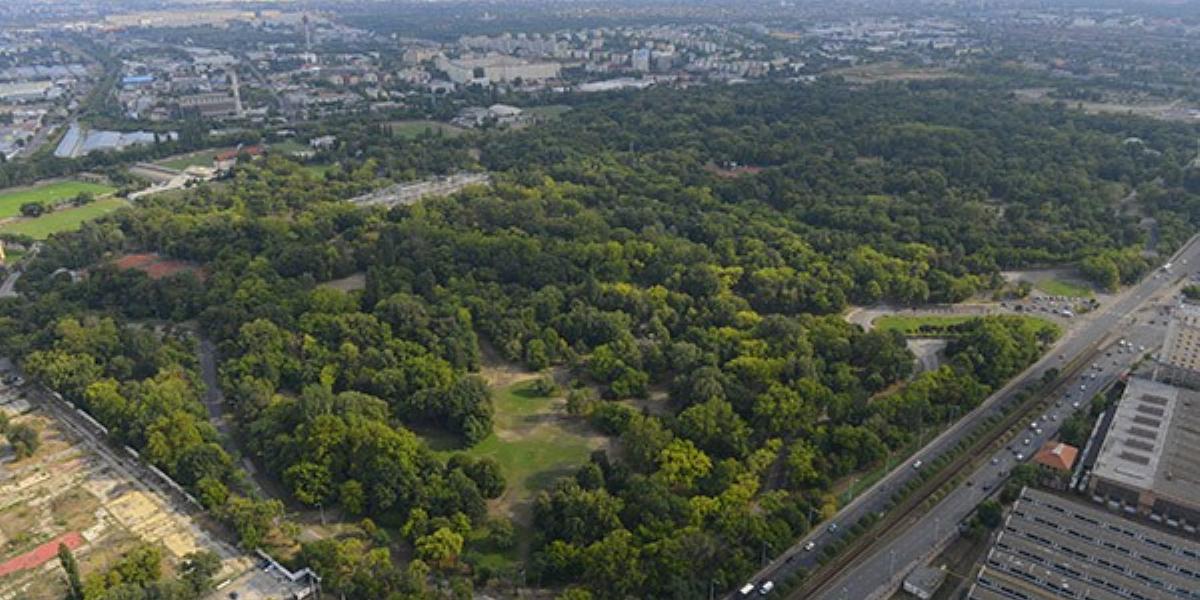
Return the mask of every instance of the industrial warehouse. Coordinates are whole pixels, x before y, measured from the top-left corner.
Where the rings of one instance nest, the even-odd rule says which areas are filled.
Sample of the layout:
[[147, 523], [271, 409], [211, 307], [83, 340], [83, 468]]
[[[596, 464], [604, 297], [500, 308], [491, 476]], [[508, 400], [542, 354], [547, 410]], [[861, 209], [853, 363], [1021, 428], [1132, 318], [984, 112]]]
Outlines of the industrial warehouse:
[[1046, 599], [1139, 600], [1200, 599], [1200, 544], [1126, 519], [1096, 507], [1032, 489], [1025, 489], [1004, 523], [968, 596], [969, 600], [1025, 600]]
[[1194, 535], [1200, 525], [1200, 435], [1200, 393], [1166, 384], [1133, 377], [1128, 383], [1094, 467], [1089, 485], [1093, 499], [1130, 514], [1138, 514]]

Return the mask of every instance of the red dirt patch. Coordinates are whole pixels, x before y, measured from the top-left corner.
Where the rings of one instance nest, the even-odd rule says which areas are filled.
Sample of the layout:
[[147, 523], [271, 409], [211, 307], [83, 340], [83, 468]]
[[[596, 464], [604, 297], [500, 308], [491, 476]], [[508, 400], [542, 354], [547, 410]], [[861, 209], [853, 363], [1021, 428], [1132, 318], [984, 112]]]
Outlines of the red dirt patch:
[[133, 269], [140, 269], [153, 262], [159, 260], [158, 254], [130, 254], [122, 257], [114, 262], [117, 268], [122, 270]]
[[56, 557], [59, 544], [64, 544], [73, 551], [83, 544], [84, 540], [78, 532], [69, 532], [26, 553], [0, 564], [0, 578], [15, 572], [35, 568]]
[[194, 273], [202, 282], [205, 278], [206, 274], [204, 270], [189, 262], [169, 259], [164, 259], [156, 253], [143, 253], [124, 256], [114, 261], [114, 265], [121, 270], [135, 269], [142, 271], [150, 278], [156, 280], [168, 277], [177, 273], [188, 271]]

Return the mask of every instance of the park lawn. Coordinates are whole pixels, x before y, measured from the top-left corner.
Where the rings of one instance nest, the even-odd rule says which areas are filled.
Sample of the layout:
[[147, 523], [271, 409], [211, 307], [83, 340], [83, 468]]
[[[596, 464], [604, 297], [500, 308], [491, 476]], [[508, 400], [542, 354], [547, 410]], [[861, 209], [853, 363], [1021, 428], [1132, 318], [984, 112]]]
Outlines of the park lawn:
[[214, 158], [217, 154], [233, 148], [219, 148], [199, 151], [167, 158], [156, 163], [158, 165], [170, 169], [181, 171], [193, 166], [197, 166], [212, 167]]
[[564, 415], [556, 409], [554, 399], [538, 395], [533, 391], [533, 381], [525, 381], [496, 392], [494, 399], [495, 412], [493, 433], [466, 452], [473, 457], [491, 457], [498, 460], [515, 502], [530, 500], [537, 492], [548, 488], [559, 477], [567, 475], [586, 462], [592, 449], [586, 438], [567, 429], [561, 419]]
[[571, 110], [571, 106], [559, 104], [553, 104], [551, 105], [537, 106], [525, 108], [525, 112], [536, 119], [541, 120], [553, 120], [558, 118], [565, 113]]
[[486, 532], [476, 532], [470, 541], [481, 562], [492, 568], [501, 568], [513, 565], [528, 554], [532, 537], [532, 502], [538, 492], [549, 489], [557, 479], [570, 475], [587, 462], [592, 451], [598, 447], [598, 436], [591, 436], [575, 428], [583, 426], [567, 420], [561, 398], [541, 396], [534, 391], [534, 380], [527, 380], [493, 391], [493, 401], [495, 410], [493, 433], [471, 448], [461, 449], [459, 440], [444, 433], [421, 431], [421, 435], [435, 452], [445, 458], [458, 451], [475, 458], [490, 457], [498, 462], [506, 482], [505, 492], [493, 505], [493, 511], [511, 517], [516, 543], [512, 548], [502, 549], [494, 547], [485, 540]]
[[337, 164], [310, 164], [308, 165], [303, 165], [302, 170], [306, 171], [319, 179], [323, 179], [328, 171], [335, 167]]
[[1085, 285], [1051, 278], [1041, 280], [1035, 284], [1035, 288], [1049, 295], [1056, 296], [1084, 298], [1088, 298], [1092, 297], [1093, 293], [1092, 289]]
[[55, 233], [78, 229], [82, 223], [92, 220], [128, 205], [125, 200], [118, 198], [107, 198], [94, 201], [87, 205], [55, 211], [34, 219], [24, 219], [11, 221], [0, 225], [0, 233], [8, 233], [26, 235], [36, 239], [45, 239]]
[[294, 154], [312, 150], [311, 146], [292, 140], [280, 142], [269, 144], [269, 151], [279, 155], [289, 156]]
[[407, 120], [403, 121], [396, 121], [389, 123], [389, 127], [392, 133], [398, 137], [408, 139], [413, 139], [418, 137], [427, 132], [440, 132], [444, 135], [452, 137], [462, 134], [464, 130], [458, 127], [445, 123], [427, 120]]
[[925, 326], [941, 328], [962, 324], [979, 317], [971, 315], [922, 316], [886, 315], [878, 318], [873, 322], [875, 328], [884, 331], [897, 331], [906, 335], [914, 335]]
[[53, 204], [71, 199], [81, 193], [90, 193], [96, 196], [112, 193], [116, 188], [109, 186], [79, 181], [64, 181], [7, 191], [0, 191], [0, 218], [19, 216], [21, 205], [31, 202], [37, 202], [43, 204]]
[[[934, 315], [920, 316], [886, 315], [874, 320], [873, 325], [878, 329], [884, 331], [896, 331], [906, 336], [921, 337], [954, 337], [953, 327], [983, 317], [978, 315]], [[1035, 323], [1040, 330], [1047, 329], [1053, 331], [1056, 338], [1060, 328], [1050, 321], [1037, 317], [1023, 316], [1012, 316], [1016, 318], [1025, 319]]]

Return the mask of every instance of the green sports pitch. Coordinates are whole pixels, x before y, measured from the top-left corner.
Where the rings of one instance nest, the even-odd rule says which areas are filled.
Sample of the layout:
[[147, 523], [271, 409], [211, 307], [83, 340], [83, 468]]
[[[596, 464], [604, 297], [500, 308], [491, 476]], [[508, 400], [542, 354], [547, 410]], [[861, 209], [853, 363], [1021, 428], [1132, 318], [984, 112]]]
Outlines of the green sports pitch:
[[23, 188], [14, 188], [7, 190], [0, 190], [0, 218], [8, 218], [20, 215], [20, 207], [27, 203], [34, 202], [51, 205], [71, 199], [81, 193], [90, 193], [96, 196], [100, 196], [114, 192], [115, 188], [104, 185], [78, 181], [64, 181]]

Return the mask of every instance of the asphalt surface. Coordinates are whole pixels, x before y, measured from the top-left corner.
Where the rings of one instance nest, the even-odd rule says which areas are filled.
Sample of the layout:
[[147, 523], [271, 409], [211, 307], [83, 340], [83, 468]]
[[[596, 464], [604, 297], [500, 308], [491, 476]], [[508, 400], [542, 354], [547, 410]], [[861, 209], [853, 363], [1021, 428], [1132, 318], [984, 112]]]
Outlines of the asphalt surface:
[[[1169, 289], [1182, 277], [1193, 274], [1200, 263], [1200, 236], [1196, 236], [1170, 262], [1174, 263], [1170, 273], [1157, 271], [1087, 316], [1056, 343], [1042, 358], [921, 449], [907, 464], [903, 463], [841, 510], [833, 519], [816, 527], [748, 581], [758, 586], [769, 581], [781, 582], [801, 568], [811, 572], [819, 567], [817, 558], [824, 547], [845, 536], [849, 526], [872, 513], [882, 513], [895, 492], [919, 475], [912, 465], [919, 459], [925, 465], [955, 447], [978, 426], [1014, 401], [1018, 391], [1037, 383], [1048, 368], [1061, 368], [1079, 357], [1086, 357], [1086, 363], [1098, 362], [1104, 370], [1095, 372], [1098, 378], [1080, 383], [1088, 388], [1082, 391], [1074, 384], [1074, 395], [1093, 393], [1105, 386], [1137, 359], [1136, 353], [1117, 353], [1108, 358], [1104, 347], [1125, 335], [1135, 348], [1145, 346], [1149, 351], [1161, 344], [1164, 319], [1150, 303]], [[970, 477], [971, 486], [962, 485], [951, 493], [921, 521], [913, 524], [891, 543], [872, 549], [818, 592], [814, 597], [864, 600], [890, 584], [897, 572], [930, 554], [938, 544], [934, 541], [952, 538], [958, 524], [986, 494], [984, 487], [995, 488], [1000, 471], [1007, 472], [1016, 456], [1006, 450], [998, 465], [988, 465]], [[1053, 421], [1042, 426], [1043, 434], [1027, 431], [1030, 441], [1025, 458], [1053, 433], [1071, 408], [1069, 399]], [[1024, 448], [1023, 437], [1017, 443]], [[738, 597], [736, 590], [728, 597]]]
[[1039, 376], [1046, 367], [1068, 362], [1081, 353], [1087, 356], [1085, 373], [1057, 391], [1054, 408], [1037, 418], [1036, 427], [1031, 417], [1029, 425], [986, 463], [971, 474], [941, 502], [897, 536], [860, 557], [851, 568], [843, 572], [814, 597], [819, 598], [867, 599], [894, 591], [900, 577], [914, 566], [927, 560], [957, 534], [957, 526], [971, 514], [975, 507], [999, 487], [1012, 467], [1029, 459], [1042, 443], [1052, 438], [1065, 418], [1077, 410], [1086, 410], [1092, 397], [1113, 383], [1145, 354], [1157, 351], [1165, 337], [1166, 319], [1157, 303], [1169, 303], [1175, 285], [1181, 277], [1190, 278], [1200, 263], [1200, 245], [1194, 237], [1176, 259], [1170, 273], [1156, 272], [1100, 310], [1072, 336], [1064, 341], [1022, 377]]

